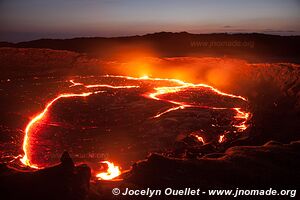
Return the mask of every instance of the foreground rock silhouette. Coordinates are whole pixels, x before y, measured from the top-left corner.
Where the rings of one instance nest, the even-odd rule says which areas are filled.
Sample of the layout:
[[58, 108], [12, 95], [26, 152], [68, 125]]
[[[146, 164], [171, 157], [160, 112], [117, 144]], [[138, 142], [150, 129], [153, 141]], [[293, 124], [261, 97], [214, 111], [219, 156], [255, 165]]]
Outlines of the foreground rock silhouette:
[[88, 193], [91, 174], [90, 169], [87, 165], [83, 165], [75, 166], [72, 160], [67, 152], [64, 152], [61, 158], [61, 164], [48, 168], [33, 172], [23, 172], [17, 171], [10, 169], [5, 166], [1, 166], [0, 183], [1, 199], [4, 195], [5, 199], [32, 199], [30, 200], [39, 199], [61, 199], [70, 200], [85, 199]]
[[300, 165], [299, 159], [300, 153], [300, 141], [295, 141], [288, 144], [284, 144], [274, 141], [270, 141], [261, 146], [237, 146], [229, 148], [223, 153], [213, 154], [209, 154], [199, 159], [171, 159], [158, 154], [151, 154], [148, 159], [134, 164], [127, 181], [146, 188], [155, 185], [158, 187], [165, 187], [169, 186], [176, 187], [198, 187], [210, 189], [213, 188], [259, 188], [268, 188], [270, 187], [282, 189], [300, 188], [299, 180], [300, 178], [300, 173], [299, 169]]
[[[124, 191], [126, 187], [131, 188], [149, 188], [153, 187], [163, 189], [167, 187], [178, 188], [186, 187], [206, 189], [233, 189], [237, 188], [256, 189], [267, 189], [271, 188], [280, 190], [284, 189], [291, 190], [299, 189], [300, 172], [299, 171], [300, 141], [295, 141], [288, 144], [283, 144], [279, 142], [271, 141], [261, 146], [237, 146], [227, 149], [224, 153], [214, 154], [209, 154], [201, 158], [187, 159], [173, 159], [157, 154], [152, 154], [145, 160], [134, 164], [129, 172], [122, 174], [123, 180], [117, 181], [94, 181], [90, 182], [91, 176], [91, 172], [89, 167], [85, 165], [74, 166], [73, 161], [67, 152], [62, 153], [60, 165], [33, 172], [22, 172], [9, 168], [4, 165], [0, 165], [0, 189], [1, 199], [29, 199], [33, 200], [38, 199], [51, 199], [76, 200], [87, 199], [91, 200], [110, 199], [115, 199], [111, 192], [112, 188], [117, 187]], [[132, 199], [132, 196], [121, 196], [121, 199]], [[163, 195], [155, 199], [166, 199]], [[231, 197], [223, 197], [220, 199], [234, 199]], [[211, 198], [203, 196], [202, 200]], [[284, 199], [282, 195], [277, 199]]]

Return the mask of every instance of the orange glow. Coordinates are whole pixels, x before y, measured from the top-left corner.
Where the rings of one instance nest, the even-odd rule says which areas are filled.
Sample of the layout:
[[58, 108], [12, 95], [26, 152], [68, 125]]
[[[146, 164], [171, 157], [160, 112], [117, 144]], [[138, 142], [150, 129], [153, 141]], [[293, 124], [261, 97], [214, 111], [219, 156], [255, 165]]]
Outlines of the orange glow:
[[121, 174], [121, 172], [120, 168], [113, 163], [108, 161], [104, 161], [100, 163], [104, 163], [107, 164], [108, 167], [106, 172], [103, 172], [96, 174], [96, 177], [100, 180], [110, 180], [115, 178]]
[[214, 68], [207, 71], [205, 79], [211, 84], [219, 86], [217, 87], [222, 87], [222, 88], [230, 86], [232, 84], [231, 81], [232, 81], [231, 72], [230, 72], [223, 68], [225, 67], [221, 67], [217, 68]]
[[204, 83], [225, 91], [239, 91], [240, 87], [239, 83], [243, 80], [240, 75], [242, 71], [244, 74], [249, 67], [247, 62], [245, 60], [228, 58], [202, 57], [183, 57], [163, 58], [159, 58], [155, 52], [145, 51], [132, 53], [123, 60], [113, 59], [114, 62], [110, 64], [108, 68], [113, 70], [107, 71], [113, 74], [126, 74], [127, 76], [138, 77], [147, 75], [151, 77], [170, 78], [196, 83]]

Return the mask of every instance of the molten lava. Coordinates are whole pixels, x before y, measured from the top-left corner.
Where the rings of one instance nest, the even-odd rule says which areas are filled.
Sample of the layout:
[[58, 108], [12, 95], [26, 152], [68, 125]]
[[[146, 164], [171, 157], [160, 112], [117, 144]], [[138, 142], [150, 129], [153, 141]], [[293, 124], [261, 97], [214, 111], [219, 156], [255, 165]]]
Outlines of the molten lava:
[[218, 142], [221, 143], [223, 143], [225, 139], [225, 135], [220, 135]]
[[[166, 98], [165, 95], [168, 94], [181, 92], [189, 89], [198, 88], [205, 88], [219, 95], [231, 98], [239, 99], [243, 101], [247, 101], [247, 99], [241, 96], [238, 96], [233, 94], [229, 94], [222, 92], [217, 89], [205, 84], [198, 84], [188, 83], [180, 80], [174, 79], [156, 78], [152, 78], [145, 76], [139, 78], [124, 76], [107, 75], [103, 77], [125, 79], [129, 80], [150, 81], [160, 81], [167, 82], [175, 86], [154, 87], [152, 91], [143, 94], [144, 97], [158, 101], [163, 101], [169, 103], [174, 106], [170, 108], [153, 116], [153, 118], [158, 118], [166, 114], [176, 110], [188, 108], [192, 107], [197, 108], [214, 109], [218, 109], [222, 110], [227, 109], [231, 110], [235, 112], [235, 117], [236, 121], [233, 125], [240, 133], [248, 128], [247, 123], [251, 113], [243, 111], [241, 108], [216, 107], [199, 105], [191, 103], [172, 100]], [[23, 164], [32, 168], [41, 168], [38, 165], [30, 162], [30, 153], [32, 150], [29, 144], [31, 133], [36, 125], [45, 117], [53, 104], [59, 100], [63, 98], [86, 97], [103, 91], [89, 91], [92, 89], [99, 88], [122, 89], [127, 89], [138, 88], [141, 86], [135, 85], [118, 85], [100, 84], [88, 85], [70, 80], [71, 85], [68, 87], [73, 87], [77, 86], [82, 87], [88, 92], [76, 93], [60, 94], [56, 97], [48, 102], [43, 110], [38, 114], [30, 120], [25, 129], [25, 133], [23, 143], [24, 156], [20, 159]], [[108, 170], [105, 172], [99, 173], [95, 176], [103, 180], [108, 180], [117, 177], [121, 172], [119, 167], [108, 161], [102, 162], [108, 165]], [[198, 140], [204, 144], [204, 138], [197, 135], [198, 136], [194, 135]], [[224, 140], [224, 134], [219, 137], [219, 143], [222, 143]]]
[[107, 169], [106, 172], [103, 172], [96, 174], [96, 177], [100, 180], [110, 180], [115, 178], [121, 174], [121, 172], [120, 168], [113, 163], [108, 161], [104, 161], [100, 163], [105, 163], [107, 165]]

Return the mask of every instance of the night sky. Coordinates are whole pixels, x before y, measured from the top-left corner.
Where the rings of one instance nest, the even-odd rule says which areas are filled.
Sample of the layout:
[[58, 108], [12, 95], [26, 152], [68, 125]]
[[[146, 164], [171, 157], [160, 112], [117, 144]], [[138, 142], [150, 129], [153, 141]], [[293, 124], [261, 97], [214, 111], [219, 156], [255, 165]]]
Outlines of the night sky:
[[201, 33], [224, 32], [234, 33], [241, 32], [256, 32], [272, 34], [289, 35], [300, 35], [300, 0], [226, 0], [222, 1], [216, 0], [105, 0], [50, 0], [46, 1], [42, 0], [0, 0], [0, 41], [6, 41], [15, 42], [43, 38], [66, 38], [87, 36], [120, 36], [141, 34], [165, 31], [170, 31], [174, 32], [185, 31], [193, 33]]

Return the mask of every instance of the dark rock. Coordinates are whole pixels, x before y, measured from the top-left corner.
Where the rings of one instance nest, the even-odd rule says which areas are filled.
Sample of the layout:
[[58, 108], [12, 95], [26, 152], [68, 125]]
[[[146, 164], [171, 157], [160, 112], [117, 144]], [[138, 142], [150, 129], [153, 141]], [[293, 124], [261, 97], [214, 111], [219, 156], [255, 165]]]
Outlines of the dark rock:
[[89, 191], [89, 184], [91, 175], [91, 171], [89, 167], [85, 165], [75, 166], [72, 160], [67, 152], [64, 152], [62, 156], [60, 164], [52, 167], [43, 169], [36, 171], [25, 172], [19, 171], [15, 171], [9, 174], [3, 172], [8, 170], [1, 170], [0, 175], [0, 191], [1, 195], [6, 197], [6, 199], [32, 199], [30, 200], [39, 199], [52, 199], [77, 200], [86, 199]]
[[62, 165], [65, 166], [74, 167], [74, 163], [72, 159], [67, 151], [65, 151], [62, 155], [60, 159]]
[[299, 181], [300, 177], [299, 146], [299, 141], [288, 144], [282, 144], [273, 141], [261, 146], [238, 146], [230, 148], [223, 154], [211, 154], [196, 160], [196, 159], [189, 160], [185, 159], [172, 159], [157, 154], [153, 154], [146, 160], [135, 165], [126, 181], [144, 187], [149, 187], [153, 184], [163, 187], [168, 186], [176, 186], [180, 185], [189, 186], [195, 186], [203, 188], [212, 187], [240, 187], [266, 187], [274, 187], [283, 186], [293, 188], [300, 188]]

